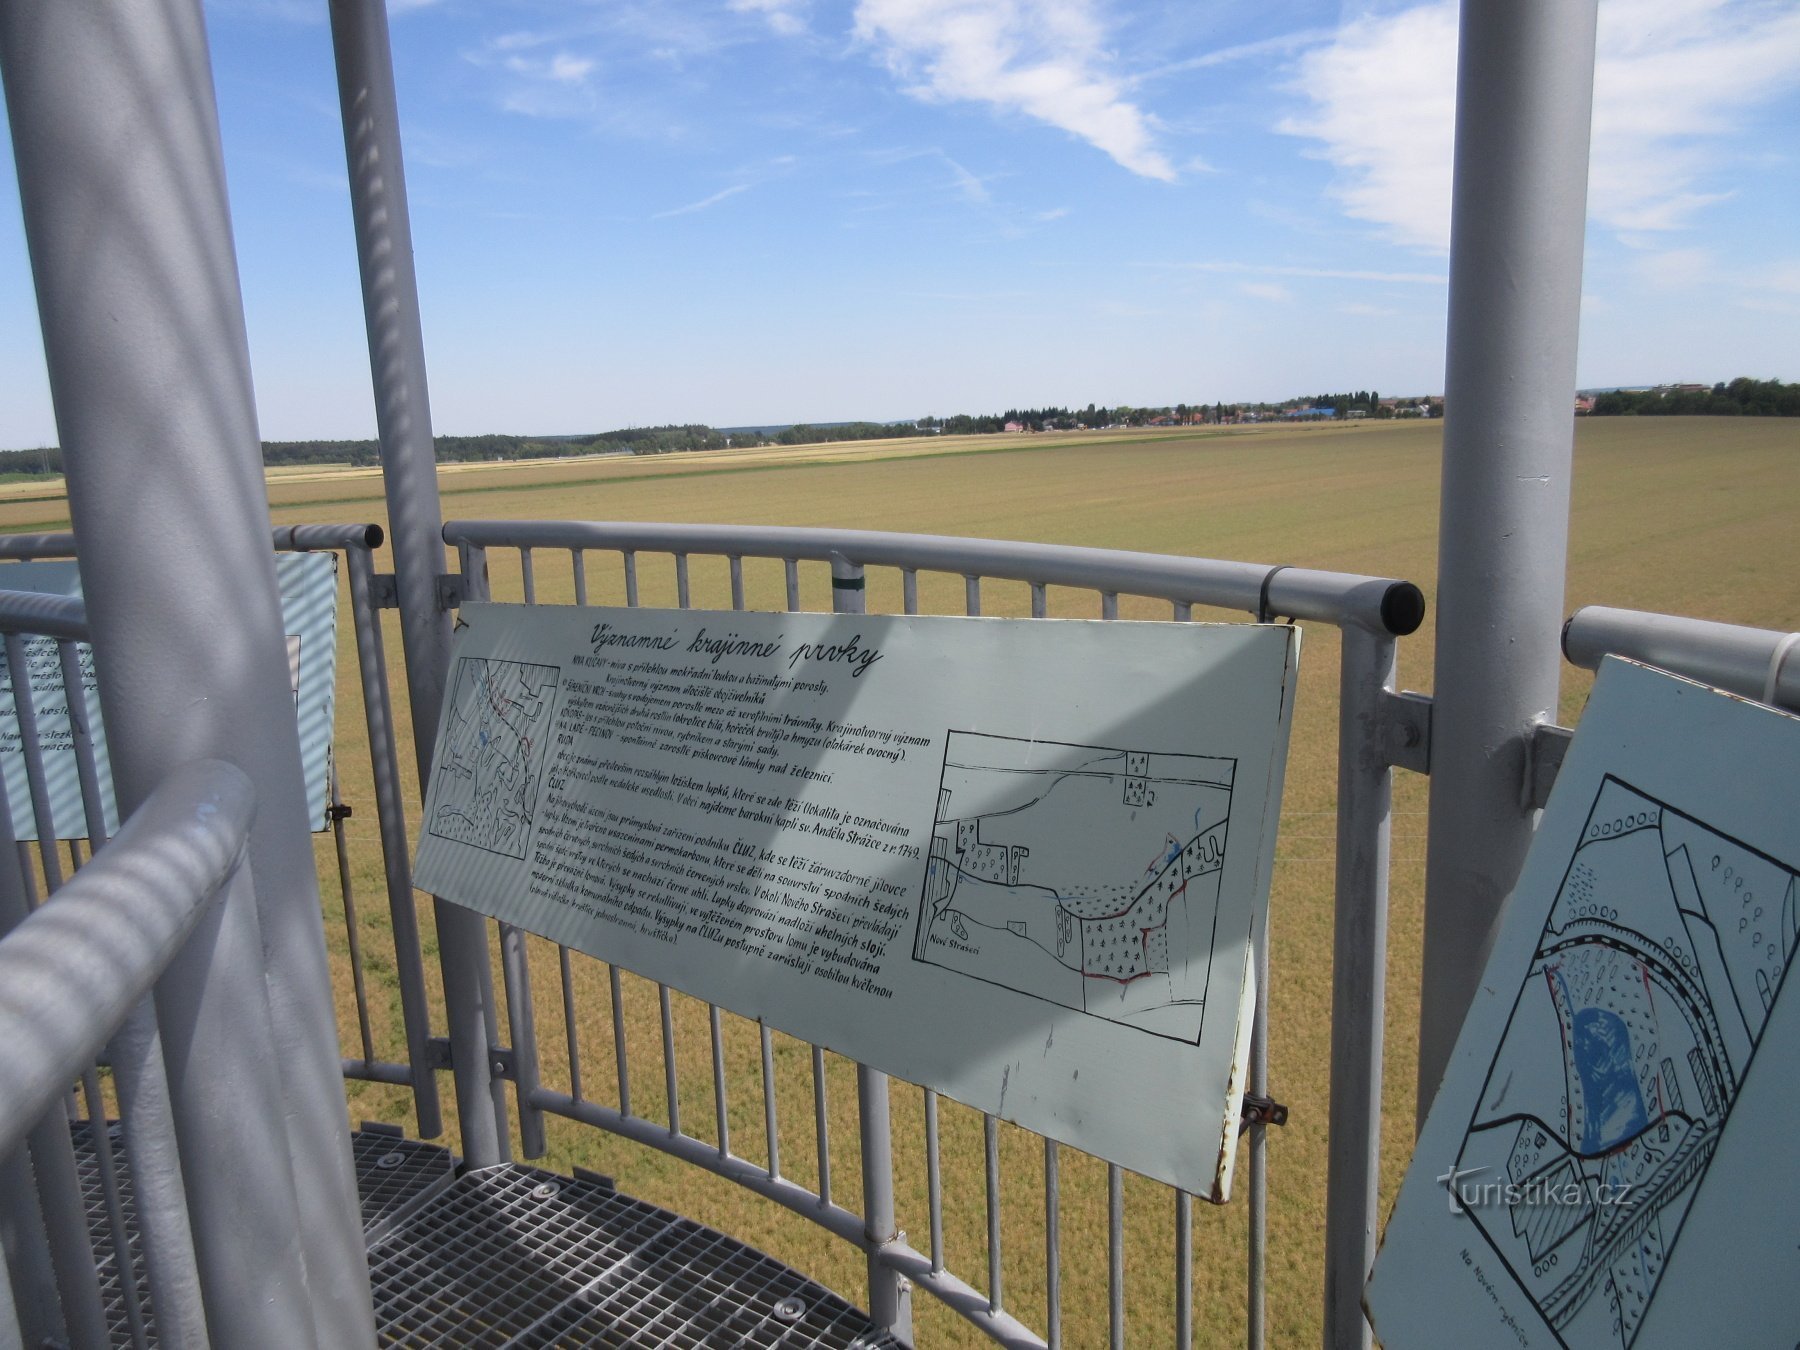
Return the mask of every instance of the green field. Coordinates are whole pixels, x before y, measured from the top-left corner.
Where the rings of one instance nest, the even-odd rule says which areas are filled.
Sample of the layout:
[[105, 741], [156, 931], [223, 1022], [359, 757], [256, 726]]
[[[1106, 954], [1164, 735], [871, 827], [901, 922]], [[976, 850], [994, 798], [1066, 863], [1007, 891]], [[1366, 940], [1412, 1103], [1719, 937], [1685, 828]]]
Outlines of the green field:
[[[1409, 578], [1433, 596], [1440, 422], [1344, 426], [991, 437], [446, 469], [441, 477], [446, 516], [824, 525], [1034, 540], [1308, 566]], [[1800, 624], [1800, 442], [1792, 422], [1750, 419], [1616, 418], [1578, 423], [1567, 610], [1589, 602], [1654, 609], [1784, 629]], [[1276, 1346], [1318, 1342], [1329, 1029], [1336, 640], [1327, 628], [1308, 630], [1272, 902], [1271, 1089], [1294, 1113], [1286, 1130], [1271, 1131], [1270, 1334]], [[553, 1121], [551, 1161], [613, 1173], [624, 1189], [737, 1233], [861, 1299], [861, 1257], [797, 1218], [640, 1147]], [[1383, 1203], [1390, 1204], [1412, 1141], [1425, 801], [1423, 780], [1400, 774], [1396, 798]], [[368, 771], [345, 605], [339, 758], [354, 816], [352, 860], [378, 1053], [401, 1057]], [[1062, 1151], [1065, 1344], [1086, 1347], [1106, 1340], [1105, 1168]], [[1005, 1302], [1030, 1324], [1042, 1325], [1042, 1147], [1011, 1127], [1003, 1130]], [[1127, 1184], [1127, 1283], [1132, 1346], [1171, 1342], [1173, 1215], [1166, 1189]], [[1241, 1196], [1224, 1210], [1196, 1204], [1194, 1281], [1200, 1344], [1241, 1341], [1245, 1210]], [[951, 1269], [986, 1287], [980, 1117], [944, 1106], [946, 1238]], [[369, 471], [319, 470], [271, 476], [275, 521], [384, 520], [379, 480]], [[811, 1185], [816, 1179], [809, 1052], [777, 1037], [783, 1171]], [[603, 967], [577, 962], [577, 1018], [587, 1095], [613, 1102], [613, 1029]], [[661, 1046], [654, 988], [626, 981], [634, 1109], [663, 1119]], [[763, 1137], [755, 1029], [727, 1017], [734, 1152], [761, 1161]], [[711, 1140], [713, 1107], [705, 1009], [680, 1007], [677, 1066], [684, 1129]], [[920, 1094], [895, 1084], [901, 1224], [921, 1251], [927, 1246]], [[852, 1070], [829, 1064], [834, 1194], [859, 1209]], [[555, 951], [535, 951], [536, 1011], [547, 1084], [567, 1086]], [[37, 486], [0, 489], [0, 531], [54, 529], [67, 519], [61, 498]], [[976, 1344], [980, 1339], [923, 1294], [915, 1302], [921, 1346]], [[1431, 619], [1399, 648], [1402, 686], [1432, 689]], [[360, 1084], [351, 1090], [352, 1116], [410, 1122], [403, 1092]], [[781, 607], [780, 565], [745, 563], [752, 607]], [[623, 600], [617, 555], [588, 557], [591, 601]], [[961, 577], [920, 577], [921, 609], [961, 612]], [[693, 563], [694, 603], [729, 604], [724, 562]], [[538, 599], [571, 599], [567, 555], [537, 558]], [[982, 593], [985, 614], [1028, 613], [1025, 587], [993, 582]], [[348, 1053], [356, 1053], [341, 920], [327, 923], [343, 974], [339, 994]], [[643, 603], [674, 603], [671, 569], [644, 562]], [[1097, 615], [1096, 596], [1052, 592], [1053, 613]], [[898, 609], [898, 579], [871, 576], [870, 609]], [[1588, 680], [1572, 670], [1564, 678], [1563, 721], [1576, 719]], [[518, 598], [517, 565], [495, 556], [495, 598]], [[829, 607], [823, 567], [804, 572], [808, 607]], [[1123, 617], [1167, 617], [1167, 605], [1121, 600]], [[336, 907], [335, 860], [320, 844], [328, 913]], [[390, 659], [398, 666], [398, 631], [389, 615]]]

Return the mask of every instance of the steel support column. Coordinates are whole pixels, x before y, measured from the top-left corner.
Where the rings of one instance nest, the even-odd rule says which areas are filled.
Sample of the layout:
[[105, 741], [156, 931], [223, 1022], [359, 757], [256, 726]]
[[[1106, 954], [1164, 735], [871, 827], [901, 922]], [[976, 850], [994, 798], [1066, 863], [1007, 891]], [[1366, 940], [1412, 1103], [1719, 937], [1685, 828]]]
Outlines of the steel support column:
[[[387, 505], [420, 784], [428, 781], [433, 741], [447, 682], [451, 624], [437, 588], [445, 557], [426, 371], [386, 11], [382, 0], [331, 0], [330, 10]], [[504, 1080], [493, 1074], [488, 1035], [496, 1020], [486, 921], [471, 911], [437, 899], [435, 908], [463, 1156], [471, 1166], [488, 1166], [509, 1159]]]
[[[242, 876], [175, 970], [181, 1016], [158, 995], [197, 1248], [209, 1277], [207, 1312], [218, 1344], [372, 1345], [374, 1326], [344, 1104], [335, 1021], [270, 541], [270, 527], [207, 43], [198, 0], [10, 0], [0, 8], [0, 55], [46, 350], [121, 814], [131, 812], [173, 766], [209, 756], [239, 765], [253, 782], [259, 811], [248, 853], [257, 884]], [[276, 1062], [236, 1032], [260, 1005], [275, 1029]]]
[[1485, 961], [1495, 919], [1519, 872], [1535, 823], [1523, 793], [1531, 725], [1555, 715], [1558, 692], [1587, 169], [1597, 0], [1463, 0], [1460, 34], [1441, 506], [1429, 846], [1419, 1073], [1420, 1120], [1435, 1093]]

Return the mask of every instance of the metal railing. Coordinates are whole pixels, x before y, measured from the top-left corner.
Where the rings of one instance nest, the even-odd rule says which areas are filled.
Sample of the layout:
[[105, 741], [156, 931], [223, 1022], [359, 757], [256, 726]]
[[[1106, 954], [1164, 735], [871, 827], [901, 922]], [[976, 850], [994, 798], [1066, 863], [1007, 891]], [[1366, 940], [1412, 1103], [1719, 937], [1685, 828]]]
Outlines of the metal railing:
[[[110, 1344], [67, 1118], [58, 1100], [79, 1080], [93, 1129], [104, 1199], [132, 1345], [151, 1345], [129, 1253], [140, 1244], [162, 1344], [207, 1345], [205, 1313], [218, 1270], [197, 1260], [185, 1188], [207, 1185], [203, 1176], [181, 1174], [176, 1145], [183, 1103], [172, 1099], [164, 1062], [164, 1028], [179, 1052], [193, 1003], [177, 988], [152, 988], [181, 958], [191, 935], [207, 921], [241, 869], [254, 804], [249, 781], [232, 766], [204, 760], [177, 770], [47, 903], [32, 907], [13, 850], [0, 850], [0, 1155], [0, 1208], [11, 1240], [4, 1258], [18, 1280], [0, 1279], [0, 1342], [105, 1346]], [[132, 1156], [163, 1160], [164, 1167], [140, 1170], [134, 1197], [139, 1242], [130, 1241], [95, 1060], [104, 1047]], [[255, 1036], [258, 1018], [239, 1017], [238, 1035]], [[239, 982], [236, 992], [261, 997], [260, 980]], [[7, 605], [4, 621], [15, 622], [30, 605]], [[11, 836], [10, 817], [0, 810], [0, 833]], [[264, 995], [260, 1028], [267, 1037], [269, 1016]], [[14, 1283], [28, 1294], [11, 1307]], [[229, 902], [250, 904], [247, 888]]]
[[[1032, 617], [1047, 616], [1051, 585], [1094, 594], [1099, 618], [1116, 618], [1121, 594], [1166, 600], [1172, 621], [1190, 621], [1197, 606], [1328, 623], [1342, 630], [1336, 941], [1327, 1257], [1330, 1317], [1360, 1316], [1360, 1294], [1375, 1242], [1391, 773], [1398, 736], [1391, 715], [1396, 637], [1416, 630], [1423, 616], [1422, 596], [1411, 583], [1304, 569], [1037, 544], [842, 530], [585, 522], [461, 521], [445, 525], [444, 539], [459, 550], [465, 600], [491, 598], [489, 549], [517, 550], [519, 599], [537, 604], [539, 554], [553, 551], [565, 561], [576, 605], [589, 603], [588, 553], [616, 554], [626, 605], [641, 605], [640, 558], [647, 553], [672, 558], [675, 608], [693, 605], [690, 559], [709, 556], [725, 561], [732, 608], [746, 608], [745, 559], [779, 561], [787, 609], [802, 608], [801, 563], [829, 564], [834, 610], [862, 612], [866, 568], [898, 569], [902, 613], [919, 613], [921, 571], [963, 577], [963, 613], [981, 614], [983, 581], [1000, 578], [1029, 585]], [[860, 1214], [833, 1197], [825, 1051], [811, 1046], [817, 1184], [810, 1188], [782, 1171], [771, 1031], [758, 1024], [764, 1163], [741, 1157], [730, 1145], [731, 1085], [720, 1008], [706, 1004], [712, 1075], [713, 1140], [686, 1131], [681, 1121], [675, 993], [657, 985], [665, 1119], [634, 1109], [620, 967], [604, 965], [614, 1036], [615, 1091], [608, 1102], [589, 1096], [577, 1028], [577, 973], [590, 959], [561, 946], [555, 952], [568, 1090], [542, 1083], [527, 935], [498, 925], [521, 1138], [528, 1156], [543, 1150], [545, 1113], [596, 1126], [668, 1153], [774, 1200], [867, 1252], [871, 1316], [906, 1335], [910, 1328], [909, 1288], [922, 1287], [999, 1345], [1026, 1347], [1062, 1344], [1059, 1144], [1042, 1139], [1045, 1288], [1041, 1335], [1005, 1304], [1002, 1281], [1000, 1122], [982, 1116], [988, 1266], [984, 1289], [951, 1270], [946, 1262], [938, 1095], [922, 1089], [929, 1244], [922, 1252], [896, 1230], [889, 1080], [865, 1065], [856, 1066], [863, 1194]], [[1252, 1117], [1249, 1132], [1247, 1338], [1263, 1344], [1267, 1185], [1266, 1123]], [[1111, 1345], [1125, 1345], [1124, 1172], [1107, 1165], [1107, 1320]], [[1173, 1203], [1176, 1254], [1174, 1327], [1178, 1344], [1193, 1340], [1192, 1197], [1177, 1190]], [[1258, 988], [1248, 1092], [1267, 1095], [1267, 942], [1257, 933]]]
[[[435, 1071], [443, 1045], [433, 1043], [428, 989], [410, 870], [410, 851], [384, 635], [380, 617], [384, 579], [375, 571], [374, 552], [385, 540], [381, 527], [370, 524], [310, 524], [277, 527], [272, 534], [276, 553], [333, 552], [342, 559], [357, 657], [357, 684], [369, 747], [368, 779], [374, 797], [393, 964], [404, 1043], [399, 1057], [385, 1057], [373, 1026], [351, 858], [353, 806], [344, 804], [340, 785], [345, 767], [334, 752], [331, 769], [329, 822], [354, 1002], [355, 1034], [346, 1038], [360, 1053], [342, 1058], [345, 1077], [406, 1087], [412, 1093], [417, 1133], [425, 1139], [442, 1134], [442, 1117]], [[38, 625], [26, 631], [60, 640], [58, 659], [70, 697], [75, 750], [84, 799], [98, 785], [74, 640], [86, 635], [80, 602], [46, 595], [10, 594], [11, 613]], [[73, 533], [0, 536], [0, 561], [72, 559], [76, 553]], [[34, 806], [47, 821], [44, 769], [35, 733], [25, 730], [33, 715], [28, 688], [19, 708], [24, 758]], [[64, 874], [53, 832], [39, 828], [38, 871], [52, 889]], [[23, 669], [13, 648], [24, 640], [16, 633], [6, 640], [9, 669]], [[102, 805], [88, 810], [89, 821], [107, 819]], [[71, 863], [79, 861], [79, 844], [69, 842]]]

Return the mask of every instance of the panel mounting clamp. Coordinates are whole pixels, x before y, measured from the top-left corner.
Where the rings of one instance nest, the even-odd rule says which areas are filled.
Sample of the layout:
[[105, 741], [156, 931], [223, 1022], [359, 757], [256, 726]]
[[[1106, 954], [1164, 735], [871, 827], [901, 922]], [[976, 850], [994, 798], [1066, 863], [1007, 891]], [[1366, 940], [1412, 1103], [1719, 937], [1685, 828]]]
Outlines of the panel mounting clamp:
[[1382, 755], [1391, 766], [1429, 775], [1432, 725], [1433, 701], [1429, 695], [1408, 691], [1385, 692], [1380, 699], [1380, 736]]
[[1543, 721], [1534, 725], [1526, 739], [1526, 755], [1524, 779], [1521, 790], [1522, 804], [1526, 809], [1541, 809], [1547, 804], [1551, 789], [1559, 772], [1574, 734], [1572, 730]]
[[440, 611], [446, 612], [460, 607], [470, 599], [469, 590], [466, 577], [459, 573], [448, 573], [437, 576], [437, 600]]
[[397, 578], [393, 573], [377, 573], [370, 576], [369, 587], [371, 603], [375, 609], [397, 609], [399, 605]]
[[1252, 1125], [1284, 1126], [1288, 1123], [1289, 1107], [1266, 1096], [1246, 1092], [1242, 1099], [1240, 1133]]

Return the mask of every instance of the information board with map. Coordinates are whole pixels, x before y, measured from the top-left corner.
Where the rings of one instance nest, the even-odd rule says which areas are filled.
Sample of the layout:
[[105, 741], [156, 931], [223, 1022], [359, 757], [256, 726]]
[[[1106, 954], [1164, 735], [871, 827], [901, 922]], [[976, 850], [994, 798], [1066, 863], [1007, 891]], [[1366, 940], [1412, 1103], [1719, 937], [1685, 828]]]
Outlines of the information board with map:
[[1800, 1171], [1792, 1165], [1792, 1125], [1800, 1094], [1800, 1014], [1784, 987], [1800, 938], [1800, 719], [1638, 665], [1608, 660], [1582, 719], [1408, 1175], [1368, 1292], [1375, 1329], [1387, 1346], [1683, 1347], [1715, 1343], [1729, 1317], [1731, 1343], [1786, 1346], [1800, 1336]]
[[414, 878], [432, 891], [1205, 1197], [1228, 1196], [1253, 1004], [1251, 942], [1263, 927], [1293, 695], [1298, 632], [1287, 626], [466, 606], [436, 746]]

